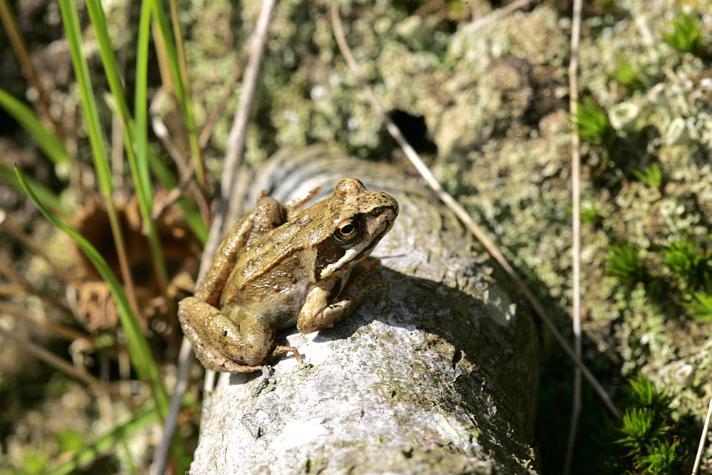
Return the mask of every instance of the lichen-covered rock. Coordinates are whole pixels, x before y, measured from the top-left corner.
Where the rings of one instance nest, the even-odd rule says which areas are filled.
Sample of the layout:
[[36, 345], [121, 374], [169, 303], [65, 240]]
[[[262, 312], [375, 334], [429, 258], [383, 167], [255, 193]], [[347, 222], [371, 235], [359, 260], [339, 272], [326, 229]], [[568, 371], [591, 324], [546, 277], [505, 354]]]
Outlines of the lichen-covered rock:
[[385, 189], [399, 200], [401, 211], [395, 226], [374, 252], [384, 264], [377, 277], [390, 286], [373, 294], [356, 313], [329, 330], [307, 335], [290, 332], [286, 340], [301, 351], [305, 361], [283, 360], [262, 375], [238, 376], [223, 375], [216, 390], [205, 399], [199, 446], [190, 473], [514, 473], [534, 473], [537, 465], [532, 440], [538, 378], [538, 339], [531, 319], [498, 288], [458, 221], [429, 195], [401, 178], [392, 168], [339, 158], [331, 151], [312, 148], [300, 153], [285, 153], [269, 162], [256, 179], [248, 203], [264, 188], [280, 200], [301, 196], [315, 186], [324, 184], [324, 193], [340, 176], [358, 176], [375, 189]]

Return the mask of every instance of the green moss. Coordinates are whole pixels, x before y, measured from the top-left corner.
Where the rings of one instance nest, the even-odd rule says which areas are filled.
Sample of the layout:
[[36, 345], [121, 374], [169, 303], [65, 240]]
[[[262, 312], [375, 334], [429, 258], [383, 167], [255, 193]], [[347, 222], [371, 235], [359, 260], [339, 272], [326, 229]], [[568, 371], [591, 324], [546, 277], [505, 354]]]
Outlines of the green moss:
[[663, 180], [662, 172], [660, 168], [657, 164], [653, 164], [641, 170], [634, 170], [633, 174], [642, 182], [648, 186], [652, 188], [658, 189], [662, 186]]
[[631, 90], [632, 90], [642, 87], [645, 83], [645, 75], [639, 66], [630, 60], [625, 55], [621, 54], [615, 59], [615, 67], [611, 73], [611, 77], [620, 84]]
[[670, 29], [663, 37], [666, 43], [679, 51], [695, 54], [702, 54], [702, 32], [700, 22], [696, 15], [690, 14], [682, 14], [673, 19], [670, 25]]
[[691, 302], [687, 306], [690, 312], [695, 319], [701, 322], [712, 322], [712, 295], [701, 293], [693, 293]]
[[612, 246], [610, 251], [606, 259], [606, 269], [609, 275], [616, 277], [622, 282], [629, 285], [648, 281], [650, 277], [647, 269], [641, 258], [639, 249], [628, 243], [621, 244], [623, 245]]
[[630, 380], [627, 394], [628, 404], [616, 430], [621, 436], [615, 443], [621, 448], [617, 458], [609, 460], [610, 468], [617, 472], [655, 474], [680, 474], [688, 457], [688, 449], [683, 446], [675, 421], [672, 419], [669, 405], [672, 399], [665, 392], [657, 390], [651, 381], [642, 375]]
[[590, 98], [586, 98], [578, 105], [578, 112], [574, 120], [580, 136], [582, 140], [588, 141], [594, 143], [605, 143], [610, 142], [614, 133], [613, 129], [606, 113], [603, 109], [594, 103]]
[[663, 254], [663, 264], [679, 279], [682, 289], [695, 291], [706, 290], [712, 292], [712, 256], [708, 255], [699, 248], [695, 243], [688, 241], [676, 241], [667, 246]]

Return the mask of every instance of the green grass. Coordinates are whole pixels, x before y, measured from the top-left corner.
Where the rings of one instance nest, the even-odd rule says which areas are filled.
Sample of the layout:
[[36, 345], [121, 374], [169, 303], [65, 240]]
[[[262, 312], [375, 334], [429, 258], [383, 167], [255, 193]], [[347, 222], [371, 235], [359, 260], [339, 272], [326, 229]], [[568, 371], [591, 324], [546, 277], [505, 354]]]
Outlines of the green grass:
[[147, 106], [147, 74], [149, 31], [152, 4], [150, 0], [142, 4], [138, 43], [136, 82], [136, 101], [135, 108], [137, 119], [135, 126], [130, 116], [124, 91], [118, 71], [118, 64], [108, 34], [105, 16], [101, 4], [98, 0], [87, 0], [87, 8], [98, 40], [101, 59], [113, 99], [116, 104], [124, 135], [124, 147], [134, 186], [145, 232], [149, 245], [154, 270], [162, 292], [166, 293], [168, 278], [165, 262], [155, 222], [151, 217], [153, 202], [153, 188], [150, 178], [147, 155], [148, 145]]
[[105, 453], [111, 448], [126, 440], [139, 431], [145, 428], [157, 420], [157, 411], [152, 407], [147, 407], [136, 412], [127, 420], [121, 423], [103, 435], [98, 437], [93, 443], [80, 447], [69, 460], [48, 470], [42, 472], [51, 475], [62, 475], [75, 472], [82, 466], [97, 458], [98, 455]]
[[699, 19], [696, 15], [688, 14], [681, 14], [671, 21], [670, 30], [663, 37], [664, 41], [669, 45], [679, 51], [697, 55], [701, 55], [703, 50], [701, 24]]
[[0, 88], [0, 106], [12, 116], [25, 130], [35, 142], [46, 156], [56, 165], [60, 165], [71, 162], [72, 158], [62, 143], [37, 117], [34, 111], [17, 99]]
[[669, 405], [672, 399], [663, 391], [658, 391], [650, 379], [643, 376], [638, 376], [637, 378], [631, 379], [628, 383], [627, 394], [630, 402], [636, 405], [656, 411], [664, 411]]
[[34, 203], [38, 209], [53, 225], [67, 234], [78, 246], [91, 262], [104, 281], [110, 286], [111, 292], [117, 307], [122, 326], [126, 335], [127, 344], [132, 363], [140, 378], [149, 384], [152, 390], [157, 406], [164, 416], [168, 411], [168, 396], [160, 376], [156, 362], [151, 352], [146, 338], [142, 331], [138, 316], [132, 310], [122, 284], [113, 273], [104, 258], [89, 241], [72, 227], [52, 212], [41, 200], [20, 171], [16, 169], [17, 179], [28, 196]]
[[[151, 12], [155, 6], [154, 2], [148, 1], [142, 5], [137, 57], [135, 104], [136, 121], [131, 117], [125, 91], [120, 78], [118, 65], [108, 32], [105, 15], [101, 3], [97, 0], [87, 0], [87, 7], [92, 24], [96, 33], [103, 67], [124, 133], [124, 145], [143, 220], [145, 224], [154, 262], [154, 267], [160, 280], [166, 281], [165, 264], [158, 240], [154, 221], [149, 217], [152, 209], [153, 188], [149, 173], [149, 168], [163, 186], [170, 189], [176, 187], [178, 183], [174, 176], [150, 150], [148, 146], [147, 93], [147, 74], [150, 25]], [[193, 204], [189, 200], [182, 198], [179, 203], [189, 226], [198, 239], [203, 243], [207, 238], [207, 227]], [[190, 109], [188, 104], [185, 108]]]
[[656, 423], [656, 412], [652, 409], [635, 407], [626, 411], [622, 417], [620, 431], [623, 437], [617, 442], [628, 449], [630, 453], [637, 454], [641, 453], [651, 438], [661, 436], [660, 428]]
[[[176, 38], [172, 34], [162, 1], [153, 1], [153, 12], [158, 28], [158, 33], [161, 37], [171, 76], [173, 88], [187, 132], [190, 150], [195, 170], [196, 179], [201, 188], [205, 189], [205, 171], [198, 137], [198, 133], [188, 88], [188, 79], [184, 73], [184, 68], [182, 67], [176, 44]], [[177, 26], [177, 19], [173, 18], [173, 24]], [[179, 32], [174, 29], [176, 36]]]
[[[165, 417], [168, 410], [168, 397], [158, 366], [142, 328], [138, 306], [130, 299], [132, 286], [121, 226], [112, 198], [115, 189], [109, 164], [109, 148], [106, 142], [97, 103], [97, 93], [94, 89], [83, 47], [83, 40], [76, 0], [59, 0], [59, 7], [74, 70], [84, 123], [88, 136], [96, 182], [105, 202], [122, 269], [122, 281], [114, 274], [103, 257], [90, 242], [67, 223], [67, 209], [53, 192], [8, 166], [0, 163], [0, 180], [24, 191], [48, 220], [71, 238], [88, 258], [108, 285], [117, 308], [132, 365], [140, 379], [148, 384], [155, 402], [152, 419]], [[86, 6], [99, 48], [99, 54], [117, 116], [122, 124], [124, 149], [139, 207], [143, 228], [151, 253], [155, 275], [165, 291], [168, 277], [155, 222], [151, 215], [155, 199], [152, 175], [168, 188], [174, 188], [178, 183], [173, 174], [150, 149], [148, 129], [148, 71], [152, 24], [159, 25], [155, 30], [160, 44], [167, 49], [172, 73], [172, 81], [189, 136], [190, 144], [197, 146], [197, 135], [183, 75], [179, 66], [173, 38], [160, 2], [146, 0], [142, 5], [138, 29], [136, 79], [136, 88], [133, 93], [135, 121], [131, 114], [101, 2], [97, 0], [86, 0]], [[76, 166], [74, 158], [69, 155], [62, 141], [39, 120], [35, 112], [19, 100], [0, 90], [0, 104], [30, 135], [53, 164], [71, 167]], [[208, 230], [194, 203], [182, 196], [179, 202], [188, 224], [200, 241], [205, 242]], [[173, 444], [172, 456], [174, 465], [179, 472], [188, 466], [178, 444]], [[98, 455], [97, 449], [80, 449], [75, 459], [83, 463]], [[78, 441], [66, 434], [59, 445], [76, 447]], [[125, 438], [111, 442], [125, 445], [129, 432], [121, 431], [117, 435]], [[75, 469], [66, 464], [57, 469], [59, 474]], [[40, 469], [44, 471], [47, 464], [42, 462]], [[200, 151], [191, 150], [200, 157]]]
[[641, 455], [636, 462], [636, 466], [645, 474], [649, 474], [672, 475], [682, 473], [682, 469], [684, 464], [684, 459], [681, 455], [681, 446], [678, 440], [662, 440], [650, 445], [645, 455]]

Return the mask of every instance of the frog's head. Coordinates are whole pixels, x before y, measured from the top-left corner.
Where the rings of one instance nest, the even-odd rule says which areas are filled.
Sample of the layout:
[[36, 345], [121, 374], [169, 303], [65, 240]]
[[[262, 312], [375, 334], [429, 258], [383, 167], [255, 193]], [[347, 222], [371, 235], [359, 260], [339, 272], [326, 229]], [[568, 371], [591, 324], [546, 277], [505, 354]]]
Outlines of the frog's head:
[[348, 178], [339, 181], [332, 196], [326, 200], [326, 223], [327, 228], [316, 248], [315, 276], [317, 280], [322, 280], [344, 271], [368, 256], [380, 240], [391, 228], [398, 214], [398, 203], [393, 197], [383, 192], [367, 190], [363, 183], [356, 179]]

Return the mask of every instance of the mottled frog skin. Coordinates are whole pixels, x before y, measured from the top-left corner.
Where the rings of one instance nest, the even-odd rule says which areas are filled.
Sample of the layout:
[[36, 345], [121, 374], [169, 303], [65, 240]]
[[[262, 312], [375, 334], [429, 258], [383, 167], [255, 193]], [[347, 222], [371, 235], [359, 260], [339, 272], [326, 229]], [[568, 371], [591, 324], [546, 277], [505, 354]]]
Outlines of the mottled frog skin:
[[257, 370], [272, 357], [290, 351], [300, 358], [296, 348], [275, 346], [276, 331], [296, 325], [299, 332], [308, 333], [330, 327], [352, 311], [376, 286], [367, 281], [378, 264], [376, 259], [366, 259], [379, 241], [391, 228], [398, 213], [398, 202], [386, 193], [368, 190], [356, 179], [347, 178], [339, 181], [333, 195], [304, 209], [299, 209], [308, 198], [292, 205], [284, 205], [269, 197], [261, 197], [255, 208], [240, 219], [225, 236], [207, 273], [193, 296], [183, 299], [179, 304], [178, 314], [184, 331], [201, 363], [208, 369], [224, 372], [248, 372]]

